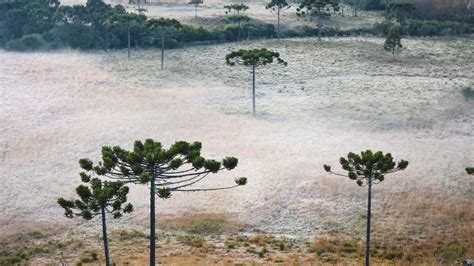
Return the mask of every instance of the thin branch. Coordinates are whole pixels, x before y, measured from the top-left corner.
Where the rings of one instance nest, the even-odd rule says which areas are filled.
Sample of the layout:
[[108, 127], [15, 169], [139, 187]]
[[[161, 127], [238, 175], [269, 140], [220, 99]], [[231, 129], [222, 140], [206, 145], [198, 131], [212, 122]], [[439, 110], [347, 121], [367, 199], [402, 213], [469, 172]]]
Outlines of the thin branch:
[[241, 185], [233, 185], [235, 186], [225, 187], [217, 188], [201, 189], [183, 189], [173, 190], [171, 191], [188, 192], [205, 191], [210, 191], [221, 190], [225, 190], [234, 188], [239, 186]]

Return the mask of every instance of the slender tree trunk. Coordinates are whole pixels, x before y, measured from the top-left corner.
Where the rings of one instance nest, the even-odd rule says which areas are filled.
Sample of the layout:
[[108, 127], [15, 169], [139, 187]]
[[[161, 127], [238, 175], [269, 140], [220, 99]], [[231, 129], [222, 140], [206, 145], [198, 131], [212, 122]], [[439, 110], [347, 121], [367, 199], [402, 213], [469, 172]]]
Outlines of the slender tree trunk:
[[106, 222], [105, 207], [103, 206], [101, 207], [102, 223], [102, 229], [103, 237], [104, 251], [106, 262], [106, 266], [110, 266], [110, 261], [108, 245], [107, 230]]
[[238, 37], [238, 41], [242, 40], [241, 39], [241, 22], [239, 19], [239, 25], [238, 23], [239, 28]]
[[155, 191], [156, 187], [155, 186], [156, 176], [154, 173], [151, 178], [150, 186], [150, 266], [155, 266], [155, 261], [156, 241], [155, 218]]
[[319, 15], [318, 18], [318, 42], [321, 42], [321, 20]]
[[164, 42], [165, 44], [164, 37], [164, 31], [162, 32], [161, 41], [161, 70], [165, 69], [164, 68]]
[[370, 256], [370, 243], [371, 223], [371, 196], [372, 182], [372, 178], [369, 178], [368, 183], [368, 202], [367, 221], [366, 241], [365, 260], [365, 266], [369, 266]]
[[358, 0], [353, 0], [353, 7], [354, 13], [354, 17], [357, 17], [357, 3], [356, 5], [357, 1]]
[[277, 38], [279, 42], [280, 39], [280, 7], [278, 7], [277, 14]]
[[195, 5], [195, 18], [197, 18], [197, 9], [198, 5], [196, 3]]
[[392, 50], [392, 56], [394, 60], [395, 55], [394, 57], [395, 53], [395, 47], [393, 47]]
[[130, 61], [130, 57], [131, 43], [130, 28], [130, 25], [128, 25], [127, 33], [128, 37], [128, 58]]
[[252, 68], [252, 104], [253, 116], [257, 115], [256, 114], [256, 104], [255, 81], [255, 73], [256, 65], [257, 64], [253, 63]]

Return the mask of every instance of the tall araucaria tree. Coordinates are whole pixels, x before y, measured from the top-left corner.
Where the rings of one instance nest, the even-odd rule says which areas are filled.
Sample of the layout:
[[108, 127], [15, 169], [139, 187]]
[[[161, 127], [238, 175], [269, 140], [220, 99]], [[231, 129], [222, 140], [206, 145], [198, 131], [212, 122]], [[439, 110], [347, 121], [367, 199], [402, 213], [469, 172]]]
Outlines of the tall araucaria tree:
[[226, 55], [225, 60], [227, 65], [232, 66], [237, 64], [253, 68], [252, 69], [252, 108], [254, 117], [256, 113], [255, 94], [255, 71], [258, 66], [264, 66], [275, 62], [283, 65], [287, 67], [287, 62], [280, 58], [280, 54], [266, 49], [267, 48], [258, 49], [246, 50], [241, 49], [237, 51], [234, 51]]
[[318, 42], [321, 42], [321, 31], [322, 21], [329, 18], [331, 16], [330, 9], [337, 11], [339, 10], [339, 0], [302, 0], [297, 10], [297, 15], [303, 17], [309, 17], [310, 21], [316, 20], [318, 32]]
[[373, 153], [371, 150], [361, 151], [360, 155], [351, 152], [347, 154], [347, 158], [343, 157], [340, 158], [340, 163], [343, 169], [347, 171], [347, 175], [333, 172], [328, 164], [323, 166], [325, 171], [339, 176], [348, 177], [353, 180], [360, 186], [368, 186], [368, 200], [367, 219], [366, 240], [365, 265], [369, 266], [370, 250], [371, 214], [372, 185], [377, 184], [383, 181], [386, 175], [400, 171], [405, 170], [408, 165], [408, 161], [401, 160], [397, 163], [394, 161], [392, 155], [389, 153], [384, 154], [380, 151]]
[[197, 18], [197, 12], [198, 6], [204, 3], [204, 1], [202, 0], [189, 0], [191, 1], [187, 3], [193, 5], [194, 5], [195, 9], [195, 18]]
[[95, 165], [88, 159], [81, 159], [81, 167], [90, 173], [126, 183], [143, 184], [150, 184], [150, 265], [155, 265], [156, 235], [155, 212], [155, 195], [165, 199], [170, 197], [172, 192], [178, 192], [182, 191], [186, 192], [205, 191], [229, 189], [246, 184], [248, 178], [242, 177], [235, 179], [235, 185], [225, 187], [211, 188], [193, 188], [192, 186], [205, 178], [210, 174], [218, 173], [223, 170], [233, 170], [237, 165], [238, 159], [234, 157], [227, 157], [220, 161], [204, 158], [201, 154], [201, 142], [190, 143], [183, 141], [179, 141], [175, 143], [167, 149], [163, 147], [161, 143], [148, 138], [145, 142], [137, 141], [134, 142], [133, 150], [129, 151], [117, 146], [112, 147], [106, 146], [102, 148], [102, 161]]
[[140, 15], [133, 13], [123, 13], [119, 14], [115, 14], [110, 17], [108, 23], [112, 26], [122, 26], [126, 27], [127, 33], [128, 60], [129, 58], [130, 60], [131, 46], [131, 29], [138, 26], [143, 24], [146, 20], [146, 16], [144, 15]]
[[286, 0], [271, 0], [271, 2], [266, 5], [266, 9], [271, 9], [271, 10], [276, 12], [277, 14], [277, 38], [279, 41], [280, 37], [280, 15], [282, 10], [288, 9], [291, 7]]
[[[110, 259], [108, 246], [107, 227], [106, 219], [107, 213], [111, 214], [115, 219], [119, 218], [125, 213], [129, 213], [133, 211], [133, 207], [130, 203], [126, 204], [127, 200], [127, 196], [129, 189], [123, 182], [117, 181], [112, 182], [106, 181], [102, 181], [98, 178], [91, 178], [91, 176], [83, 172], [80, 175], [83, 182], [88, 184], [90, 186], [80, 185], [76, 188], [76, 192], [80, 199], [72, 200], [67, 200], [63, 198], [59, 198], [57, 202], [65, 211], [65, 216], [69, 218], [77, 217], [81, 217], [86, 220], [90, 220], [99, 215], [101, 216], [104, 251], [105, 258], [107, 266], [110, 266]], [[84, 162], [80, 163], [82, 167]]]
[[167, 35], [171, 35], [172, 32], [182, 28], [182, 25], [178, 20], [174, 19], [161, 18], [159, 19], [151, 19], [147, 21], [146, 20], [145, 27], [146, 27], [151, 31], [156, 33], [156, 34], [161, 36], [161, 70], [165, 69], [164, 68], [164, 60], [165, 40], [165, 36]]
[[393, 24], [389, 29], [389, 31], [384, 44], [384, 49], [387, 51], [391, 51], [392, 53], [393, 58], [395, 58], [395, 51], [400, 49], [403, 47], [401, 43], [401, 39], [400, 26], [396, 24]]

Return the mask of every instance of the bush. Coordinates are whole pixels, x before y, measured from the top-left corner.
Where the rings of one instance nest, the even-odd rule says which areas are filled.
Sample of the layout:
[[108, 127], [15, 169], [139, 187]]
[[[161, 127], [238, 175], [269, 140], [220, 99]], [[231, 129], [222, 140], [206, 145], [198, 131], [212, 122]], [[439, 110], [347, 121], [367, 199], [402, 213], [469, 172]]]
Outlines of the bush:
[[24, 51], [25, 49], [25, 48], [22, 43], [20, 39], [13, 39], [6, 42], [5, 48], [8, 50], [17, 51]]
[[39, 34], [27, 34], [29, 35], [24, 35], [21, 39], [21, 43], [26, 50], [37, 50], [45, 47], [46, 45], [46, 43], [42, 36]]
[[95, 35], [94, 31], [91, 27], [80, 24], [67, 24], [54, 28], [51, 33], [52, 37], [57, 43], [61, 43], [65, 46], [68, 46], [72, 48], [89, 49], [93, 48], [94, 40], [99, 37]]

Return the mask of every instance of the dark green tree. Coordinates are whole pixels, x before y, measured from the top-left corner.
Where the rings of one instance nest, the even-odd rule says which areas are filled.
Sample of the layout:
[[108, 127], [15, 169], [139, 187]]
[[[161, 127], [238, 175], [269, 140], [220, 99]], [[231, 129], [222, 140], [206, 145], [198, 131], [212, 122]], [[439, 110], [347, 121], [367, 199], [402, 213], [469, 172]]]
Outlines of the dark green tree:
[[187, 4], [194, 5], [195, 9], [195, 16], [197, 19], [197, 12], [198, 6], [204, 3], [204, 1], [202, 0], [189, 0], [191, 1]]
[[253, 68], [252, 69], [252, 105], [253, 115], [255, 116], [256, 112], [255, 95], [255, 71], [257, 66], [262, 66], [276, 62], [285, 66], [287, 66], [287, 62], [280, 58], [280, 54], [266, 49], [267, 48], [258, 49], [246, 50], [241, 49], [237, 51], [234, 51], [226, 55], [225, 60], [227, 65], [232, 66], [237, 64]]
[[65, 209], [65, 216], [69, 218], [80, 217], [84, 218], [86, 220], [90, 220], [101, 214], [104, 251], [107, 266], [110, 266], [110, 260], [108, 244], [106, 217], [107, 213], [111, 214], [115, 219], [119, 218], [125, 213], [129, 213], [133, 211], [133, 207], [130, 203], [126, 204], [127, 200], [127, 196], [129, 189], [124, 183], [119, 181], [117, 182], [102, 181], [97, 178], [92, 178], [87, 174], [81, 171], [80, 175], [83, 182], [88, 184], [90, 186], [80, 185], [76, 188], [76, 192], [80, 199], [72, 200], [67, 200], [63, 198], [59, 198], [57, 201], [60, 206]]
[[144, 15], [140, 15], [133, 13], [118, 13], [120, 14], [115, 14], [109, 17], [109, 24], [112, 25], [121, 26], [126, 28], [127, 34], [128, 59], [130, 59], [131, 41], [131, 29], [135, 27], [135, 28], [143, 24], [146, 20], [146, 16]]
[[330, 10], [339, 11], [339, 0], [302, 0], [297, 10], [297, 15], [303, 17], [308, 17], [310, 21], [316, 20], [318, 31], [318, 41], [321, 42], [321, 31], [322, 21], [328, 19], [331, 15]]
[[366, 242], [365, 265], [369, 266], [370, 250], [371, 215], [372, 185], [377, 184], [383, 181], [386, 175], [394, 173], [403, 170], [405, 170], [408, 165], [408, 161], [400, 160], [397, 164], [390, 153], [385, 154], [381, 151], [373, 153], [371, 150], [361, 151], [360, 155], [350, 152], [345, 159], [345, 157], [340, 157], [340, 163], [343, 170], [347, 171], [347, 175], [333, 172], [329, 165], [324, 165], [324, 170], [329, 173], [339, 176], [348, 177], [356, 182], [360, 186], [368, 186], [368, 198], [367, 221]]
[[182, 191], [186, 192], [205, 191], [229, 189], [246, 184], [247, 180], [245, 177], [237, 178], [234, 185], [226, 187], [212, 188], [193, 188], [192, 186], [205, 178], [210, 174], [214, 174], [224, 170], [233, 170], [237, 165], [238, 159], [234, 157], [227, 157], [221, 161], [204, 158], [201, 154], [201, 148], [202, 146], [200, 142], [189, 143], [184, 141], [179, 141], [175, 143], [167, 149], [162, 146], [162, 144], [151, 139], [148, 139], [143, 142], [139, 141], [135, 141], [133, 150], [129, 151], [117, 146], [112, 147], [106, 146], [102, 148], [102, 161], [95, 165], [88, 159], [80, 159], [81, 166], [87, 173], [83, 174], [88, 176], [93, 175], [105, 177], [126, 183], [143, 184], [150, 184], [150, 265], [155, 265], [156, 236], [155, 221], [155, 194], [164, 199], [170, 198], [171, 193]]
[[465, 169], [467, 174], [472, 175], [474, 175], [474, 167], [468, 167]]
[[271, 2], [266, 5], [266, 9], [270, 9], [275, 12], [277, 13], [277, 35], [278, 41], [280, 38], [280, 14], [282, 10], [288, 9], [291, 7], [286, 0], [271, 0]]
[[181, 23], [177, 20], [175, 19], [161, 18], [159, 19], [151, 19], [147, 21], [146, 20], [145, 26], [147, 29], [156, 34], [161, 36], [161, 70], [165, 69], [164, 68], [164, 59], [165, 41], [165, 37], [166, 35], [170, 35], [175, 31], [181, 28], [183, 28], [182, 27]]
[[392, 53], [393, 58], [395, 58], [395, 51], [400, 49], [402, 48], [401, 39], [400, 26], [396, 24], [393, 24], [389, 29], [389, 31], [384, 44], [384, 49], [387, 51], [391, 51]]

